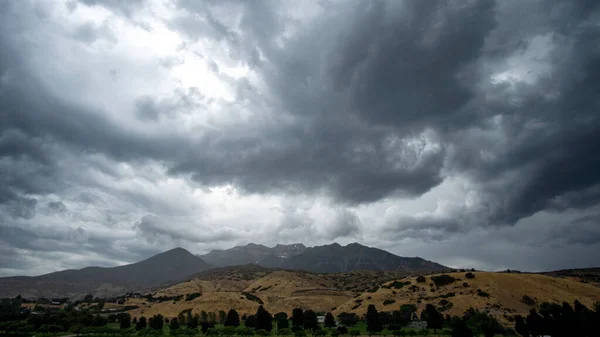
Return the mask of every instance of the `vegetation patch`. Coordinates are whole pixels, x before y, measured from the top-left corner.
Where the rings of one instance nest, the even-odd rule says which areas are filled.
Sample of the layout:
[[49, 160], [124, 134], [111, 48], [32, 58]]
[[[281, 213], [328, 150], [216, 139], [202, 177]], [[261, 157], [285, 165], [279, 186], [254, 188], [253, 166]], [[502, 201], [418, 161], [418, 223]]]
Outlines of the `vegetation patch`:
[[431, 278], [435, 285], [438, 287], [446, 285], [453, 283], [456, 279], [450, 275], [444, 274], [443, 275], [433, 276]]
[[396, 301], [392, 299], [386, 299], [385, 301], [384, 299], [383, 305], [389, 305], [395, 303]]
[[454, 297], [455, 295], [455, 293], [453, 292], [449, 292], [451, 293], [448, 293], [444, 295], [438, 296], [441, 298], [445, 298]]
[[426, 282], [426, 280], [424, 276], [418, 276], [416, 279], [416, 281], [421, 283]]
[[194, 293], [188, 294], [185, 299], [185, 301], [191, 301], [195, 299], [196, 298], [200, 297], [202, 294], [203, 293], [196, 292]]
[[439, 302], [440, 305], [437, 310], [441, 312], [446, 311], [453, 307], [453, 303], [447, 300], [444, 299]]
[[247, 298], [245, 299], [250, 300], [256, 302], [260, 304], [264, 304], [264, 303], [260, 298], [253, 294], [245, 292], [242, 292], [242, 294]]
[[400, 289], [411, 284], [411, 282], [410, 281], [404, 282], [398, 281], [394, 281], [388, 285], [382, 286], [382, 288], [391, 289]]
[[475, 278], [475, 275], [471, 272], [469, 272], [465, 274], [465, 276], [467, 279], [471, 279]]
[[523, 295], [521, 299], [521, 302], [529, 306], [533, 306], [536, 305], [536, 300], [531, 297], [527, 295]]
[[490, 297], [490, 295], [486, 292], [482, 291], [481, 289], [477, 289], [477, 295], [483, 297]]

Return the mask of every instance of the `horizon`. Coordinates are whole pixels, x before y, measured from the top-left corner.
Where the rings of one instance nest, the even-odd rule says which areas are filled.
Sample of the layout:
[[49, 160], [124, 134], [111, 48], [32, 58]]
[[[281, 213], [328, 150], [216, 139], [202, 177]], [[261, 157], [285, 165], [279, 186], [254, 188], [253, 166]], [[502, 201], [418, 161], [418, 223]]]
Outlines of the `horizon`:
[[[14, 275], [0, 276], [0, 278], [7, 277], [18, 277], [23, 276], [32, 277], [41, 276], [53, 273], [69, 270], [79, 270], [87, 268], [110, 268], [123, 266], [133, 264], [147, 260], [162, 254], [181, 249], [201, 259], [203, 255], [205, 255], [216, 250], [212, 250], [204, 254], [199, 254], [182, 247], [174, 247], [152, 255], [141, 259], [142, 260], [128, 262], [123, 264], [102, 266], [91, 265], [78, 268], [51, 271], [48, 273], [36, 275]], [[567, 269], [543, 270], [525, 270], [506, 268], [507, 269], [493, 270], [485, 270], [475, 269], [476, 271], [483, 272], [493, 272], [491, 273], [503, 272], [509, 270], [527, 273], [541, 273], [564, 270]], [[276, 244], [270, 247], [261, 244], [249, 243], [248, 244], [231, 247], [227, 249], [218, 249], [219, 251], [228, 250], [235, 248], [244, 247], [251, 245], [257, 245], [272, 248], [283, 244]], [[474, 268], [467, 266], [444, 266], [454, 270], [459, 270], [463, 269], [469, 271]], [[248, 265], [249, 264], [236, 264], [238, 265], [218, 266], [213, 265], [207, 270], [215, 269]], [[279, 267], [266, 267], [256, 263], [249, 263], [251, 264], [260, 266], [267, 269], [282, 269]], [[569, 269], [581, 269], [600, 268], [600, 266], [589, 266], [591, 267], [575, 268], [566, 268]], [[354, 244], [365, 246], [358, 242], [354, 242], [339, 246], [345, 247]], [[289, 246], [303, 243], [295, 242], [297, 243], [285, 244], [282, 246]], [[402, 256], [400, 257], [413, 258], [421, 258], [417, 256]], [[318, 247], [320, 246], [309, 246], [303, 245], [309, 248]], [[337, 242], [333, 242], [327, 245], [339, 244]], [[378, 247], [367, 246], [366, 247], [379, 249]], [[326, 273], [317, 273], [318, 274], [328, 274]], [[429, 261], [435, 263], [437, 261]]]
[[598, 18], [600, 3], [562, 0], [529, 2], [489, 0], [465, 2], [328, 0], [286, 1], [139, 0], [133, 1], [92, 0], [0, 1], [0, 276], [43, 274], [59, 270], [120, 265], [162, 252], [165, 247], [179, 246], [199, 254], [257, 241], [267, 246], [301, 241], [307, 246], [356, 242], [401, 256], [415, 256], [447, 266], [468, 266], [480, 270], [555, 270], [600, 266], [600, 119], [597, 94], [600, 83]]

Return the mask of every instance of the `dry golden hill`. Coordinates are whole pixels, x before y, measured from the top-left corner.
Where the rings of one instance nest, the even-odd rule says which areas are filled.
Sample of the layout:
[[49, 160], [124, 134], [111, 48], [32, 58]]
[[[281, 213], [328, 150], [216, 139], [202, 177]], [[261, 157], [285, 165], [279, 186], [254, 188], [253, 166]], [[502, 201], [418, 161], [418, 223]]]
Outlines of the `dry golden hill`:
[[[241, 314], [254, 314], [261, 303], [272, 313], [283, 311], [289, 314], [296, 307], [324, 312], [331, 311], [336, 315], [342, 312], [355, 312], [360, 316], [364, 315], [369, 304], [374, 304], [379, 311], [398, 310], [401, 304], [416, 304], [419, 312], [429, 303], [436, 305], [444, 314], [459, 315], [470, 307], [488, 311], [507, 325], [509, 318], [516, 314], [526, 314], [533, 305], [523, 302], [523, 297], [528, 296], [538, 305], [544, 302], [560, 303], [564, 301], [572, 303], [577, 299], [585, 305], [591, 306], [600, 299], [600, 287], [568, 277], [555, 277], [537, 274], [474, 272], [475, 277], [467, 279], [464, 272], [425, 276], [425, 282], [417, 282], [417, 276], [407, 276], [394, 272], [357, 272], [338, 274], [317, 274], [308, 272], [270, 269], [254, 266], [220, 268], [215, 271], [203, 273], [190, 280], [159, 290], [152, 294], [155, 298], [163, 296], [169, 300], [149, 302], [146, 298], [129, 298], [124, 305], [135, 305], [140, 307], [130, 312], [134, 316], [161, 314], [171, 318], [185, 310], [192, 309], [193, 313], [225, 311], [234, 308]], [[435, 286], [432, 277], [441, 276], [455, 278], [451, 284]]]
[[436, 287], [432, 280], [433, 275], [425, 277], [425, 282], [419, 282], [413, 277], [397, 280], [399, 290], [393, 286], [394, 282], [387, 282], [385, 286], [391, 285], [389, 289], [383, 287], [372, 293], [366, 292], [341, 305], [333, 313], [354, 312], [360, 315], [364, 315], [369, 304], [373, 304], [381, 311], [397, 310], [402, 304], [416, 304], [419, 312], [429, 303], [436, 305], [444, 314], [459, 315], [471, 307], [481, 310], [486, 310], [506, 324], [508, 318], [516, 314], [526, 314], [534, 305], [525, 304], [522, 296], [527, 296], [534, 300], [537, 305], [546, 302], [561, 303], [565, 301], [571, 304], [577, 299], [586, 306], [590, 307], [596, 302], [600, 301], [600, 288], [594, 285], [583, 283], [571, 278], [559, 278], [536, 274], [474, 272], [475, 277], [471, 279], [465, 278], [466, 273], [456, 273], [444, 274], [457, 279], [450, 284]]

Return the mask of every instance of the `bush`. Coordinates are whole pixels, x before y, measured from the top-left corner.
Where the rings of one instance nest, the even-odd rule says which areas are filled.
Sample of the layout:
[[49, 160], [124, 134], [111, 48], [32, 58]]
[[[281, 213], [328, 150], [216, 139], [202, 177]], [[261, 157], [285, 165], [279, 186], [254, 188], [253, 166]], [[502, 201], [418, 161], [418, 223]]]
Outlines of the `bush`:
[[354, 336], [358, 336], [362, 333], [359, 332], [361, 331], [357, 329], [353, 329], [349, 331], [349, 335]]
[[477, 291], [477, 295], [483, 297], [490, 297], [490, 295], [486, 292], [483, 291], [479, 289]]
[[396, 301], [392, 299], [386, 299], [385, 301], [384, 299], [383, 305], [389, 305], [395, 303]]
[[278, 329], [278, 335], [286, 336], [291, 335], [291, 330], [288, 328], [281, 328], [283, 329]]
[[266, 336], [270, 335], [270, 332], [266, 331], [268, 330], [263, 329], [259, 329], [255, 331], [255, 334], [258, 336]]
[[334, 330], [332, 331], [331, 331], [330, 335], [333, 337], [339, 337], [340, 335], [340, 333], [338, 331]]
[[417, 282], [421, 283], [426, 282], [426, 280], [424, 276], [418, 276], [416, 279]]
[[[240, 327], [238, 328], [237, 329], [237, 334], [240, 336], [252, 336], [254, 335], [254, 331], [251, 329], [244, 327]], [[284, 330], [286, 329], [281, 329]], [[287, 330], [289, 330], [288, 328]]]
[[306, 337], [307, 335], [305, 331], [303, 330], [299, 330], [294, 333], [294, 336], [297, 337]]
[[533, 306], [536, 305], [536, 300], [531, 297], [530, 297], [527, 295], [523, 295], [521, 301], [523, 303], [529, 306]]
[[467, 279], [471, 279], [475, 278], [475, 275], [471, 272], [469, 272], [465, 274], [465, 276]]
[[469, 287], [469, 284], [467, 282], [463, 282], [462, 286], [465, 287]]
[[450, 284], [454, 282], [455, 280], [456, 279], [451, 276], [446, 274], [443, 275], [433, 276], [431, 278], [435, 285], [438, 287]]
[[314, 336], [324, 336], [326, 335], [326, 331], [325, 331], [321, 329], [317, 329], [319, 330], [315, 330], [313, 333]]
[[245, 292], [242, 292], [242, 293], [246, 298], [247, 299], [258, 303], [262, 305], [264, 303], [260, 298], [253, 294]]
[[191, 301], [196, 298], [200, 297], [202, 294], [198, 292], [194, 293], [193, 293], [186, 295], [185, 301]]

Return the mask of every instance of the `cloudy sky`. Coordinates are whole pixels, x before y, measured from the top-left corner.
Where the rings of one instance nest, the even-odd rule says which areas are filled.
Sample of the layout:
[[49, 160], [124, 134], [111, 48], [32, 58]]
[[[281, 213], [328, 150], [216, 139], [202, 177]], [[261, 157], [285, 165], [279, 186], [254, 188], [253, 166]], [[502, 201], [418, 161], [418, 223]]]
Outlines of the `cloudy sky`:
[[0, 276], [40, 274], [60, 269], [125, 264], [180, 245], [196, 253], [253, 242], [268, 245], [302, 242], [308, 246], [356, 241], [404, 256], [420, 256], [449, 266], [499, 269], [546, 270], [600, 265], [600, 10], [596, 1], [547, 0], [459, 1], [407, 1], [319, 0], [315, 1], [185, 0], [0, 0]]

